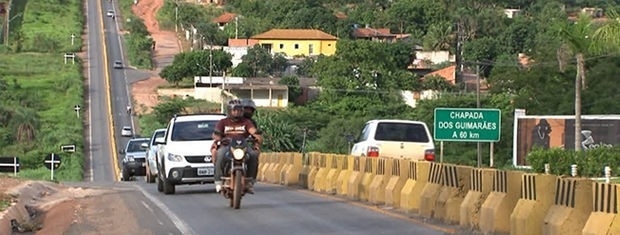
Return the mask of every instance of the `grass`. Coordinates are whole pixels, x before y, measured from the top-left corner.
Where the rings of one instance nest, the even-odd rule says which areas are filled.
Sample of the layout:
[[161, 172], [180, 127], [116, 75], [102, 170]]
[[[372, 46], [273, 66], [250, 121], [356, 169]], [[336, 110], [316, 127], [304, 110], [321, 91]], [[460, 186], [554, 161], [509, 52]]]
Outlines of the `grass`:
[[[21, 27], [21, 33], [23, 36], [23, 51], [44, 52], [76, 52], [80, 50], [81, 41], [82, 27], [85, 19], [82, 13], [82, 0], [64, 0], [60, 1], [42, 0], [32, 0], [27, 3]], [[74, 45], [71, 45], [71, 35], [76, 34]]]
[[[28, 99], [34, 102], [33, 108], [38, 116], [38, 127], [35, 133], [35, 140], [30, 143], [21, 143], [10, 145], [0, 149], [0, 154], [20, 157], [21, 168], [18, 177], [23, 178], [42, 180], [50, 180], [50, 171], [43, 166], [43, 158], [48, 154], [53, 152], [59, 154], [63, 158], [60, 168], [55, 171], [55, 179], [63, 181], [70, 181], [81, 180], [83, 174], [84, 156], [80, 149], [84, 148], [83, 127], [82, 120], [77, 118], [73, 109], [74, 105], [83, 105], [84, 94], [81, 61], [77, 60], [75, 64], [64, 64], [62, 54], [68, 51], [77, 52], [81, 46], [82, 42], [79, 36], [75, 38], [74, 45], [71, 45], [70, 34], [81, 35], [83, 22], [82, 1], [78, 0], [41, 0], [39, 1], [28, 1], [24, 8], [22, 24], [17, 27], [21, 35], [15, 43], [16, 53], [6, 53], [0, 54], [0, 77], [9, 82], [15, 81], [22, 88], [10, 92], [28, 94]], [[59, 152], [60, 146], [65, 144], [76, 144], [78, 151], [69, 155]]]

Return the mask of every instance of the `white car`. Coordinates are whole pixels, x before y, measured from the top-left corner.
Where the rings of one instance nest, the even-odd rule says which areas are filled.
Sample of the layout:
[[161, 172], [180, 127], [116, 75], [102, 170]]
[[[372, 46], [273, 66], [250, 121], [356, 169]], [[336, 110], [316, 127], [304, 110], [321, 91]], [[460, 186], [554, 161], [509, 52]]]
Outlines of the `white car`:
[[352, 156], [371, 157], [379, 157], [398, 158], [416, 160], [434, 161], [435, 157], [435, 149], [432, 137], [428, 128], [424, 122], [405, 120], [373, 120], [369, 121], [365, 124], [359, 137], [355, 141], [357, 142], [353, 146], [350, 153]]
[[112, 10], [108, 10], [106, 13], [107, 17], [113, 17], [115, 14], [116, 13]]
[[123, 126], [121, 132], [121, 136], [126, 137], [131, 137], [132, 135], [132, 128], [129, 126]]
[[156, 138], [164, 137], [166, 129], [158, 129], [154, 131], [154, 132], [148, 143], [143, 144], [147, 150], [146, 155], [146, 179], [147, 183], [155, 183], [155, 177], [158, 175], [156, 159], [157, 152], [159, 145], [155, 143]]
[[158, 170], [157, 183], [157, 190], [166, 194], [175, 194], [175, 185], [213, 183], [215, 169], [210, 150], [210, 147], [213, 143], [212, 135], [218, 122], [227, 116], [219, 114], [196, 114], [175, 116], [168, 123], [164, 137], [156, 138], [155, 143], [160, 145], [158, 149], [157, 158], [157, 166]]

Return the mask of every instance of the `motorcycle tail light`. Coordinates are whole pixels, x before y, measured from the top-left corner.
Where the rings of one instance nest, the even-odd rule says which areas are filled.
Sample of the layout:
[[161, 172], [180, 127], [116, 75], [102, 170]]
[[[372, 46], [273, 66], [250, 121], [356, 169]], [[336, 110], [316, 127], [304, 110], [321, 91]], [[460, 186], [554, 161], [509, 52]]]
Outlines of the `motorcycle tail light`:
[[367, 152], [367, 157], [379, 157], [379, 148], [377, 147], [368, 147]]
[[234, 159], [237, 160], [242, 160], [244, 158], [245, 152], [244, 150], [240, 149], [235, 149], [232, 151]]

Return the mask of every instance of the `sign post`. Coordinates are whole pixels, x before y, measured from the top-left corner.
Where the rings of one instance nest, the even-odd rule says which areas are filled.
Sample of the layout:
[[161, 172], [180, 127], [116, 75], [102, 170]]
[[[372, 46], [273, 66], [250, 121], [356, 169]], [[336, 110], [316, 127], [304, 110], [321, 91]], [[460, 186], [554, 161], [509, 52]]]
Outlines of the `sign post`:
[[[441, 142], [441, 149], [443, 146], [443, 141], [458, 142], [489, 142], [491, 143], [500, 141], [501, 129], [501, 111], [497, 109], [469, 108], [436, 108], [434, 111], [434, 139]], [[439, 162], [443, 162], [443, 157], [441, 153]], [[439, 150], [443, 154], [443, 149]], [[478, 164], [480, 167], [480, 158]]]
[[80, 117], [79, 112], [81, 108], [79, 105], [75, 105], [74, 108], [75, 111], [76, 113], [78, 119]]
[[58, 169], [60, 167], [61, 163], [61, 157], [58, 155], [54, 153], [51, 153], [45, 157], [44, 165], [49, 169], [51, 170], [51, 180], [54, 180], [54, 170]]
[[15, 177], [19, 171], [20, 164], [19, 163], [19, 158], [17, 157], [0, 157], [0, 172], [13, 172], [14, 174]]

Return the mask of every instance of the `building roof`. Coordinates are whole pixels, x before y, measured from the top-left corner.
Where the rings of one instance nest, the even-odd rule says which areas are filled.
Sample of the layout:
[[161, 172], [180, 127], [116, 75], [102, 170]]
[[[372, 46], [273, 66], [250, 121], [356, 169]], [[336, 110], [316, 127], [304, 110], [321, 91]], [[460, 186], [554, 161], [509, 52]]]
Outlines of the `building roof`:
[[237, 15], [233, 13], [229, 13], [227, 12], [223, 14], [214, 19], [213, 20], [214, 23], [221, 23], [223, 24], [228, 23], [233, 21]]
[[445, 80], [454, 85], [456, 84], [456, 76], [455, 72], [456, 70], [456, 66], [454, 65], [452, 65], [425, 75], [424, 78], [432, 76], [439, 76], [444, 78]]
[[354, 37], [361, 38], [384, 37], [396, 37], [396, 35], [390, 33], [390, 29], [388, 28], [380, 28], [376, 29], [367, 27], [365, 28], [358, 28], [354, 29], [353, 34]]
[[337, 40], [338, 38], [320, 30], [312, 29], [272, 29], [268, 31], [251, 37], [253, 39], [287, 39], [308, 40]]

